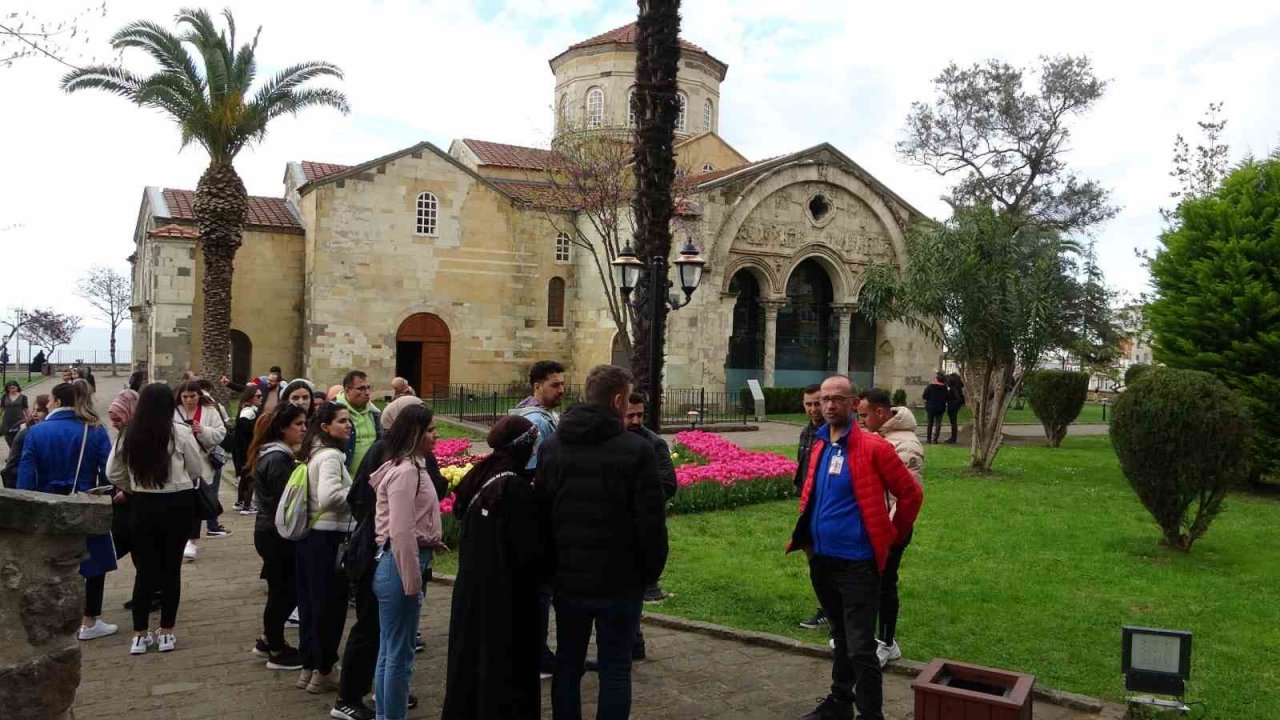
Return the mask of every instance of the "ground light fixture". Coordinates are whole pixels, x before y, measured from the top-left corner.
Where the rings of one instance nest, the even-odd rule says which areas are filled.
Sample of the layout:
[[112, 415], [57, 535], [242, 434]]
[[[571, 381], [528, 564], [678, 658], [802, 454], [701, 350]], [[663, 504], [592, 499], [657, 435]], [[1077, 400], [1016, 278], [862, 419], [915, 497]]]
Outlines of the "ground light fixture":
[[[1151, 694], [1128, 697], [1131, 709], [1134, 705], [1184, 714], [1190, 709], [1183, 701], [1186, 681], [1190, 676], [1192, 633], [1188, 631], [1122, 626], [1122, 672], [1125, 678], [1125, 689], [1130, 692]], [[1173, 696], [1173, 700], [1157, 698], [1152, 695]]]

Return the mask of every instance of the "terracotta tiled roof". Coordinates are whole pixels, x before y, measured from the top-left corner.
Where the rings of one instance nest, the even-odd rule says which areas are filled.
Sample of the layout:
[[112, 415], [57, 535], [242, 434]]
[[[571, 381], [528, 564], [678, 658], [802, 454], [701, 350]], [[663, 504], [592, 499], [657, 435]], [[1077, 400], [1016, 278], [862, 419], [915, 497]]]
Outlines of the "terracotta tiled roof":
[[307, 161], [300, 161], [301, 167], [305, 178], [305, 182], [311, 182], [320, 178], [348, 170], [352, 166], [330, 163]]
[[480, 164], [485, 165], [537, 170], [545, 170], [551, 166], [555, 154], [550, 150], [470, 139], [463, 139], [463, 143], [478, 157]]
[[552, 186], [547, 183], [496, 179], [490, 179], [493, 185], [519, 203], [535, 207], [543, 207], [555, 209], [572, 210], [574, 205], [566, 195], [566, 191]]
[[[570, 46], [567, 50], [573, 50], [587, 47], [619, 43], [634, 43], [638, 28], [635, 22], [601, 34]], [[679, 42], [682, 49], [703, 53], [707, 53], [706, 50], [681, 38]]]
[[199, 233], [196, 228], [189, 226], [184, 226], [171, 223], [157, 228], [148, 233], [151, 237], [184, 238], [193, 239], [199, 237]]
[[771, 161], [777, 158], [768, 158], [760, 161], [751, 162], [728, 168], [690, 175], [682, 178], [678, 184], [685, 187], [701, 185], [751, 168]]
[[[301, 231], [302, 227], [289, 209], [285, 201], [281, 198], [249, 196], [246, 225], [282, 229], [292, 231]], [[189, 190], [165, 189], [161, 192], [169, 210], [168, 219], [184, 221], [195, 221], [195, 216], [193, 208], [194, 192]]]

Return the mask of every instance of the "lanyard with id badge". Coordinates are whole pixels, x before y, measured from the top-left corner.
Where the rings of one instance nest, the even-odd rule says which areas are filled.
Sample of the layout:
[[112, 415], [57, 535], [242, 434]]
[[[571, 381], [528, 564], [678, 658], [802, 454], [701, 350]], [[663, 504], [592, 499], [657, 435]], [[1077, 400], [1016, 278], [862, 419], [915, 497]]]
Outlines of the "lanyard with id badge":
[[833, 453], [830, 460], [828, 470], [828, 475], [831, 476], [837, 475], [842, 471], [844, 463], [843, 452], [839, 445], [833, 447]]

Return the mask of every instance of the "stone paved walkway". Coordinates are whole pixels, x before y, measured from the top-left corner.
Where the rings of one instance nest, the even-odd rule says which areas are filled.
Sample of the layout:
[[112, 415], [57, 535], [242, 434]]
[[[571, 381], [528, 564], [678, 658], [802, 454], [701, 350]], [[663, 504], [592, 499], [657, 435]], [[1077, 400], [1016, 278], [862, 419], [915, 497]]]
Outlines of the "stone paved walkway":
[[[183, 567], [183, 601], [177, 627], [178, 649], [172, 653], [128, 656], [129, 617], [121, 605], [128, 598], [134, 573], [128, 559], [108, 577], [104, 620], [121, 625], [120, 634], [83, 644], [83, 679], [74, 709], [78, 720], [193, 720], [201, 718], [295, 720], [326, 717], [333, 696], [314, 696], [294, 688], [295, 672], [272, 672], [248, 651], [259, 630], [266, 583], [258, 579], [259, 560], [252, 547], [252, 518], [231, 514], [223, 520], [235, 533], [227, 538], [201, 540], [199, 560]], [[820, 659], [677, 630], [646, 625], [649, 660], [636, 665], [634, 718], [793, 718], [807, 712], [826, 688], [830, 664]], [[428, 650], [419, 656], [412, 687], [422, 703], [410, 718], [438, 718], [442, 694], [450, 587], [432, 583], [421, 623]], [[885, 681], [887, 717], [900, 720], [912, 717], [909, 678], [889, 673]], [[1100, 717], [1039, 703], [1035, 711], [1038, 720], [1080, 720]], [[588, 718], [594, 715], [595, 679], [589, 675], [583, 685]], [[544, 717], [550, 717], [549, 684], [544, 683]], [[224, 486], [224, 504], [233, 503], [230, 487]], [[289, 631], [290, 641], [296, 643], [296, 631]]]

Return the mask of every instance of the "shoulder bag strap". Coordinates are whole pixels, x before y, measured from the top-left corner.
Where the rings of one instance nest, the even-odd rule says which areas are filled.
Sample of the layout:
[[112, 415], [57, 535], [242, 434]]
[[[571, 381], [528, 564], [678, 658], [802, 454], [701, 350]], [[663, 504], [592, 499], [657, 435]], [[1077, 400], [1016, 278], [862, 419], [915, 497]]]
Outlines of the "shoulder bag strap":
[[[78, 481], [78, 477], [82, 464], [87, 442], [87, 437], [89, 426], [85, 423], [76, 469], [73, 477], [71, 486], [67, 496], [74, 495], [77, 491]], [[95, 474], [95, 487], [97, 482], [97, 478]]]

